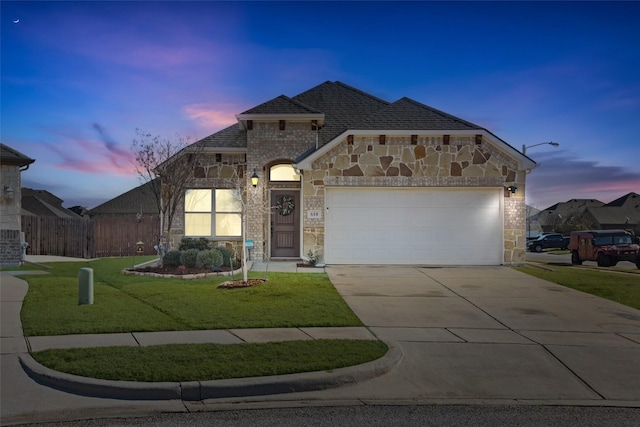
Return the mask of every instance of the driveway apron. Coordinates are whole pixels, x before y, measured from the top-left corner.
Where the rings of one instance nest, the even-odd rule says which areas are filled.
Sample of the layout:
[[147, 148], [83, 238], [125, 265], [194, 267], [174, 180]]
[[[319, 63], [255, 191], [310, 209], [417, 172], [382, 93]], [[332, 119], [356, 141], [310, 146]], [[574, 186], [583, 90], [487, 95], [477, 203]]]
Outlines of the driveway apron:
[[333, 390], [332, 395], [337, 398], [356, 395], [372, 399], [513, 399], [531, 401], [633, 402], [640, 406], [640, 311], [626, 306], [538, 279], [506, 267], [429, 268], [390, 266], [331, 266], [326, 270], [340, 294], [370, 330], [382, 340], [403, 347], [404, 359], [399, 368], [387, 375], [347, 389]]

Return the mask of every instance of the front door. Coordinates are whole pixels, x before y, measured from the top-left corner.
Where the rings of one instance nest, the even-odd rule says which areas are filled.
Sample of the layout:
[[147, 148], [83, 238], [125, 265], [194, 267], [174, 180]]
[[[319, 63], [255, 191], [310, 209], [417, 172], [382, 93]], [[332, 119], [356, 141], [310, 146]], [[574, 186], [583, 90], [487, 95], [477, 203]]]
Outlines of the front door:
[[271, 205], [273, 208], [271, 218], [271, 257], [293, 257], [298, 258], [300, 255], [299, 251], [300, 231], [299, 223], [300, 219], [299, 191], [295, 190], [275, 190], [271, 192]]

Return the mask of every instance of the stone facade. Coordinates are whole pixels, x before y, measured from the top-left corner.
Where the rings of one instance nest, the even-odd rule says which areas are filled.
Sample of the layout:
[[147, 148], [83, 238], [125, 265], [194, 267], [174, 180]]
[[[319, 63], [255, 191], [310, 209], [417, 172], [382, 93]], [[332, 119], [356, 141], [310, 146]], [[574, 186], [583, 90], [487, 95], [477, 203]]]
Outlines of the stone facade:
[[[5, 267], [14, 267], [20, 265], [22, 253], [20, 233], [21, 229], [21, 208], [20, 204], [21, 196], [21, 184], [19, 167], [14, 165], [6, 165], [4, 164], [0, 166], [0, 238], [0, 266]], [[10, 195], [4, 191], [5, 186], [10, 187], [14, 192]]]
[[[303, 192], [304, 202], [303, 253], [314, 252], [322, 257], [324, 246], [324, 219], [307, 219], [306, 211], [321, 209], [324, 203], [325, 188], [333, 186], [372, 187], [499, 187], [505, 189], [504, 216], [505, 221], [504, 236], [504, 263], [523, 263], [525, 254], [525, 235], [524, 172], [518, 172], [516, 161], [499, 151], [491, 144], [474, 135], [462, 136], [384, 136], [378, 135], [356, 136], [347, 137], [313, 163], [311, 171], [304, 171]], [[515, 195], [506, 189], [511, 184], [519, 188]]]
[[[384, 136], [378, 135], [348, 136], [312, 163], [312, 169], [303, 171], [301, 183], [270, 183], [269, 168], [277, 163], [293, 163], [296, 157], [314, 146], [316, 135], [308, 122], [287, 122], [284, 130], [278, 121], [257, 121], [247, 133], [247, 153], [210, 153], [202, 157], [201, 166], [195, 172], [190, 188], [242, 188], [247, 220], [247, 238], [254, 241], [252, 259], [264, 259], [269, 256], [270, 204], [270, 190], [301, 187], [302, 217], [302, 257], [311, 252], [323, 259], [325, 231], [324, 217], [315, 218], [307, 214], [311, 211], [323, 211], [325, 204], [325, 189], [332, 186], [371, 187], [403, 187], [504, 188], [504, 264], [517, 264], [525, 261], [525, 171], [519, 171], [515, 160], [496, 148], [492, 143], [475, 135], [450, 136], [446, 135], [421, 135]], [[184, 234], [184, 213], [179, 211], [174, 220], [171, 238], [173, 247], [177, 247]], [[217, 239], [217, 243], [239, 251], [241, 240]], [[258, 186], [253, 188], [249, 180], [254, 168], [260, 179]], [[514, 195], [506, 188], [512, 185], [519, 188]]]
[[[282, 187], [269, 182], [269, 170], [271, 166], [280, 163], [293, 163], [297, 157], [315, 145], [317, 136], [309, 121], [285, 121], [285, 129], [281, 129], [279, 121], [260, 121], [254, 123], [252, 130], [247, 131], [247, 169], [250, 175], [255, 169], [260, 178], [258, 188], [252, 189], [247, 177], [247, 183], [249, 196], [247, 207], [247, 235], [249, 239], [253, 240], [255, 245], [252, 257], [259, 259], [269, 256], [270, 214], [270, 189]], [[291, 183], [290, 186], [299, 187], [298, 183]]]

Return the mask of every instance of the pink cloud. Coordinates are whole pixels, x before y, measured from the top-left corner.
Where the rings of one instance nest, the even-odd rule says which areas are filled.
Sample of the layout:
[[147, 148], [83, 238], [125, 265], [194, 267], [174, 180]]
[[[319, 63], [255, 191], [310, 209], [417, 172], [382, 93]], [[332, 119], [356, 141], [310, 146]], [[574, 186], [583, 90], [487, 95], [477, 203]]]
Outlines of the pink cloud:
[[235, 116], [240, 110], [229, 104], [223, 104], [216, 106], [211, 104], [201, 103], [196, 104], [191, 104], [184, 107], [183, 112], [188, 119], [196, 121], [202, 126], [214, 129], [219, 129], [234, 124], [236, 120]]
[[101, 125], [94, 124], [94, 129], [98, 132], [99, 139], [96, 139], [75, 134], [63, 129], [45, 129], [48, 133], [55, 136], [50, 144], [36, 144], [41, 147], [37, 150], [40, 154], [48, 151], [51, 155], [48, 160], [53, 168], [95, 175], [112, 176], [135, 176], [135, 170], [132, 153], [127, 149], [122, 147], [109, 136]]

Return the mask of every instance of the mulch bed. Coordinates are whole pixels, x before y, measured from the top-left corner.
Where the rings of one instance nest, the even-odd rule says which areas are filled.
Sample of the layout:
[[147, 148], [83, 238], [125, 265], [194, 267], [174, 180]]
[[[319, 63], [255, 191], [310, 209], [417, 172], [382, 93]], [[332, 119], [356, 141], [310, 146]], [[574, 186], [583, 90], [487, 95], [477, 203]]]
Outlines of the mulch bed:
[[230, 281], [226, 281], [221, 284], [216, 288], [230, 289], [239, 288], [243, 288], [256, 286], [266, 282], [266, 279], [249, 279], [245, 282], [241, 280]]

